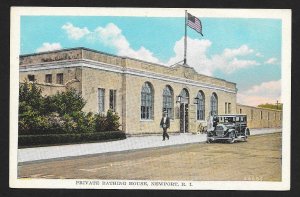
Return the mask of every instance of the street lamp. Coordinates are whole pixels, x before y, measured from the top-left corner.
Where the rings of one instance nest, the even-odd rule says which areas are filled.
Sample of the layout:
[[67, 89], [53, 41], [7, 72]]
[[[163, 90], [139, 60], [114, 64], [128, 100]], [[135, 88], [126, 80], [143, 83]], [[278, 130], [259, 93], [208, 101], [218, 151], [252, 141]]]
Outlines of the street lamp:
[[182, 96], [180, 95], [178, 95], [177, 98], [176, 103], [181, 103]]
[[196, 96], [194, 99], [194, 104], [198, 104], [199, 100], [198, 96], [197, 98]]

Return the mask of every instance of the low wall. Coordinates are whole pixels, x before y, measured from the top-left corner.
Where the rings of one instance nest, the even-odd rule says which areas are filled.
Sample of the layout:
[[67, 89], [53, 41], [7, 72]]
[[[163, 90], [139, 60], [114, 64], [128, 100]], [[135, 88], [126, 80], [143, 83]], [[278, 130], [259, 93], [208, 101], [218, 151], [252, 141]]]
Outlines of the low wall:
[[249, 106], [238, 104], [237, 105], [237, 114], [245, 114], [247, 115], [248, 127], [251, 128], [272, 128], [281, 127], [282, 125], [282, 111], [280, 110], [269, 109], [256, 107]]

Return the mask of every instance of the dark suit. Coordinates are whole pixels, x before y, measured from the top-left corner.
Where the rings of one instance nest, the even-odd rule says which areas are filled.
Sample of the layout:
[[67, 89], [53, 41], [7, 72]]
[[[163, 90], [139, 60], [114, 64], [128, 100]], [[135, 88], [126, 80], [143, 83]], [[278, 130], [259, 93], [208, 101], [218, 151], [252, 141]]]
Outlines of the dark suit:
[[164, 117], [162, 117], [160, 124], [160, 125], [163, 129], [163, 139], [164, 141], [166, 136], [169, 140], [169, 134], [168, 136], [167, 130], [170, 126], [170, 121], [169, 117], [166, 117], [166, 121], [164, 123]]

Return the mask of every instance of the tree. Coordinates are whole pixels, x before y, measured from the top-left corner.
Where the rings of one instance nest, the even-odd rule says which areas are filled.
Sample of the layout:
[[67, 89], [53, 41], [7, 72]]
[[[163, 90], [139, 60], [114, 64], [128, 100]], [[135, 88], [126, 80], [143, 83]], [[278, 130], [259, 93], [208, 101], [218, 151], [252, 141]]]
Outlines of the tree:
[[278, 104], [279, 105], [275, 104], [265, 103], [267, 104], [262, 104], [258, 105], [258, 107], [263, 108], [271, 109], [275, 109], [282, 110], [283, 104], [282, 103], [278, 103]]
[[35, 132], [37, 130], [44, 130], [48, 126], [45, 115], [43, 117], [44, 105], [45, 103], [41, 93], [42, 92], [41, 88], [36, 85], [36, 83], [29, 83], [26, 81], [22, 84], [20, 84], [19, 91], [19, 132], [21, 133], [25, 133], [31, 130], [31, 132]]
[[29, 83], [26, 81], [22, 84], [20, 84], [19, 91], [19, 114], [22, 114], [28, 111], [29, 110], [36, 111], [34, 112], [38, 113], [43, 111], [44, 104], [44, 100], [41, 93], [42, 91], [42, 89], [35, 84], [37, 83]]
[[46, 107], [45, 108], [50, 112], [56, 112], [60, 114], [62, 116], [66, 114], [72, 114], [80, 112], [82, 110], [86, 103], [81, 94], [74, 89], [71, 89], [65, 92], [59, 92], [53, 96], [49, 96], [45, 98]]
[[74, 89], [71, 89], [65, 92], [59, 92], [54, 95], [43, 97], [42, 94], [42, 89], [35, 83], [29, 83], [26, 81], [22, 84], [20, 84], [19, 93], [19, 130], [20, 134], [35, 134], [58, 133], [91, 133], [97, 131], [99, 132], [104, 131], [118, 131], [120, 126], [119, 121], [120, 116], [110, 110], [108, 111], [106, 116], [100, 114], [86, 113], [82, 111], [82, 110], [86, 103], [81, 94]]
[[120, 125], [119, 122], [120, 117], [115, 113], [110, 110], [107, 111], [107, 116], [106, 118], [107, 122], [107, 126], [106, 130], [109, 131], [115, 131], [119, 130]]

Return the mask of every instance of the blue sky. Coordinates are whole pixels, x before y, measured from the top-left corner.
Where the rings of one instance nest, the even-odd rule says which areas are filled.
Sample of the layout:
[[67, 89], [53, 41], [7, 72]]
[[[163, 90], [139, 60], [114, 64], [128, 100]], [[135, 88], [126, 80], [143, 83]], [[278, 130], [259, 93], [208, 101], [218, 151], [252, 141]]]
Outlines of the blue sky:
[[[237, 83], [239, 103], [253, 105], [269, 102], [275, 103], [281, 97], [281, 20], [275, 19], [218, 18], [200, 18], [203, 28], [203, 37], [192, 29], [188, 28], [188, 64], [200, 73], [220, 78]], [[71, 47], [85, 47], [118, 55], [127, 56], [163, 64], [167, 66], [182, 60], [183, 54], [184, 17], [118, 17], [88, 16], [21, 16], [21, 54], [26, 54]]]

